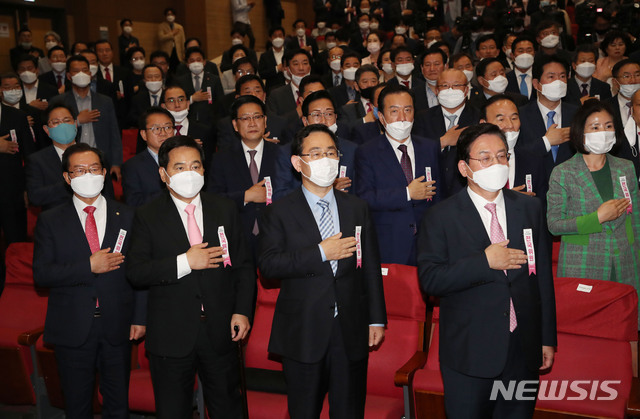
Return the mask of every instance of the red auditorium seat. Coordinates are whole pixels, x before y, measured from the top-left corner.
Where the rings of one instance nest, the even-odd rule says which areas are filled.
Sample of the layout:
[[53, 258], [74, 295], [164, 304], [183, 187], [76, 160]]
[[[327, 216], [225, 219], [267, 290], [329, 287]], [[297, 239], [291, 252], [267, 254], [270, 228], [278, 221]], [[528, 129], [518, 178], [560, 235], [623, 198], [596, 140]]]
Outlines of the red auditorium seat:
[[155, 412], [155, 400], [149, 367], [149, 362], [146, 356], [145, 343], [143, 341], [137, 345], [136, 351], [138, 368], [133, 368], [130, 375], [129, 394], [129, 409], [133, 412], [140, 412], [151, 413]]

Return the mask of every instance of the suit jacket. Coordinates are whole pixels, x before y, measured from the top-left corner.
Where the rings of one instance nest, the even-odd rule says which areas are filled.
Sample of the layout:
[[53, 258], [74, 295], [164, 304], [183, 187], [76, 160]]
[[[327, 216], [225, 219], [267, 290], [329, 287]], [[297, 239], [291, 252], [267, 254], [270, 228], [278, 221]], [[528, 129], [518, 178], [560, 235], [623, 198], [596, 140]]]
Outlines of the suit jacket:
[[[96, 109], [100, 111], [100, 116], [97, 121], [92, 123], [96, 145], [105, 155], [110, 166], [121, 166], [123, 159], [122, 142], [114, 108], [112, 101], [108, 97], [101, 94], [91, 92], [91, 109]], [[62, 94], [57, 96], [52, 100], [52, 104], [56, 104], [61, 103], [71, 108], [77, 116], [78, 108], [72, 89]], [[77, 138], [82, 138], [82, 126], [78, 126], [78, 131]]]
[[146, 148], [125, 162], [122, 167], [122, 184], [124, 201], [131, 207], [138, 207], [150, 201], [159, 195], [164, 189], [164, 184], [160, 178], [158, 165]]
[[[531, 174], [532, 185], [532, 189], [536, 196], [541, 199], [544, 204], [543, 208], [546, 209], [546, 196], [548, 189], [548, 177], [544, 160], [541, 156], [533, 154], [525, 147], [516, 143], [515, 150], [515, 171], [514, 184], [509, 186], [512, 188], [526, 184], [526, 176]], [[526, 186], [524, 190], [526, 191]]]
[[[262, 54], [261, 54], [258, 66], [258, 72], [261, 78], [263, 78], [266, 82], [266, 89], [268, 94], [270, 94], [272, 90], [278, 87], [286, 85], [286, 80], [282, 72], [277, 72], [276, 69], [277, 63], [274, 54], [273, 49], [270, 48]], [[286, 46], [283, 51], [283, 58], [287, 53]]]
[[[305, 45], [310, 46], [312, 50], [311, 52], [312, 58], [318, 57], [318, 47], [315, 39], [305, 34]], [[288, 49], [300, 49], [299, 42], [297, 36], [289, 36], [285, 41], [285, 47]], [[309, 64], [313, 66], [313, 61]]]
[[364, 123], [356, 126], [352, 129], [352, 139], [354, 143], [359, 144], [363, 144], [368, 141], [379, 136], [382, 132], [380, 123], [377, 121]]
[[[423, 110], [429, 109], [429, 104], [426, 90], [427, 86], [425, 81], [416, 77], [412, 77], [412, 91], [414, 95], [415, 112], [419, 112]], [[396, 80], [395, 84], [397, 84], [397, 79], [391, 79]]]
[[[14, 205], [16, 204], [24, 210], [23, 193], [25, 189], [25, 179], [23, 163], [26, 159], [35, 149], [35, 145], [27, 120], [27, 116], [23, 111], [1, 104], [0, 107], [0, 136], [9, 135], [11, 130], [15, 130], [19, 147], [19, 152], [15, 154], [0, 153], [0, 196], [4, 204], [10, 202]], [[11, 141], [10, 135], [7, 140]]]
[[289, 84], [285, 84], [272, 90], [268, 96], [266, 102], [267, 110], [276, 114], [277, 115], [282, 116], [296, 109], [296, 100]]
[[[640, 159], [638, 153], [640, 135], [638, 135], [638, 126], [635, 124], [625, 126], [625, 139], [620, 142], [620, 147], [614, 152], [610, 152], [612, 155], [629, 160], [633, 163], [636, 173], [636, 178], [640, 177]], [[635, 145], [632, 147], [628, 141], [632, 141], [635, 137]]]
[[209, 247], [220, 246], [217, 232], [219, 226], [224, 226], [229, 246], [230, 266], [194, 271], [178, 280], [176, 257], [190, 249], [188, 237], [177, 209], [169, 193], [165, 193], [136, 210], [127, 275], [134, 286], [149, 287], [149, 294], [146, 345], [148, 351], [158, 356], [185, 357], [194, 350], [201, 323], [201, 305], [207, 315], [206, 328], [214, 350], [219, 354], [226, 354], [237, 346], [231, 339], [230, 330], [232, 314], [241, 314], [251, 318], [253, 312], [256, 275], [245, 241], [237, 209], [233, 202], [225, 198], [200, 192], [203, 214], [203, 242], [209, 243]]
[[638, 281], [638, 244], [636, 238], [640, 232], [640, 218], [637, 180], [632, 163], [626, 160], [607, 155], [610, 169], [614, 200], [624, 198], [619, 178], [625, 175], [633, 205], [631, 214], [624, 214], [615, 220], [602, 223], [598, 223], [597, 210], [604, 201], [581, 154], [576, 154], [570, 159], [553, 169], [549, 183], [547, 220], [551, 234], [562, 236], [558, 267], [558, 276], [610, 280], [612, 265], [615, 269], [616, 281], [629, 284], [640, 289]]
[[[571, 103], [577, 106], [581, 106], [580, 98], [582, 97], [581, 91], [582, 89], [580, 86], [581, 82], [574, 76], [568, 80], [567, 93], [564, 99], [565, 102]], [[589, 96], [594, 96], [599, 95], [600, 100], [604, 101], [612, 97], [610, 85], [592, 77], [589, 92]]]
[[[260, 219], [261, 214], [266, 207], [265, 203], [244, 202], [244, 194], [253, 184], [243, 147], [238, 139], [230, 149], [216, 154], [212, 160], [209, 172], [207, 191], [227, 197], [234, 201], [240, 213], [246, 237], [250, 237], [256, 220]], [[276, 168], [276, 161], [280, 151], [278, 145], [264, 141], [264, 148], [257, 181], [262, 181], [266, 175], [270, 177], [274, 186]]]
[[426, 294], [440, 298], [440, 362], [453, 370], [475, 377], [487, 378], [494, 377], [502, 372], [506, 363], [510, 337], [509, 326], [510, 297], [515, 309], [521, 338], [522, 356], [529, 370], [537, 372], [542, 362], [541, 346], [556, 346], [556, 326], [555, 303], [551, 262], [551, 250], [540, 201], [509, 190], [503, 190], [507, 221], [506, 236], [510, 241], [509, 248], [525, 250], [523, 230], [531, 227], [536, 258], [536, 274], [529, 275], [528, 265], [523, 265], [520, 269], [504, 271], [489, 268], [484, 250], [492, 243], [466, 188], [428, 211], [418, 237], [418, 270], [421, 287]]
[[[189, 110], [189, 114], [199, 122], [209, 126], [213, 127], [218, 120], [227, 114], [224, 108], [224, 91], [219, 77], [206, 72], [201, 72], [201, 91], [206, 92], [208, 87], [211, 87], [212, 99], [212, 104], [209, 104], [206, 100], [192, 103]], [[184, 90], [187, 97], [191, 97], [195, 92], [194, 86], [190, 72], [181, 76], [175, 76], [175, 82]]]
[[[36, 98], [41, 100], [50, 101], [53, 97], [58, 95], [58, 91], [56, 87], [49, 84], [40, 80], [39, 80], [36, 93]], [[23, 87], [23, 96], [21, 100], [21, 105], [27, 105], [26, 100], [24, 93], [24, 85]]]
[[[231, 148], [235, 145], [239, 143], [239, 138], [234, 128], [230, 117], [229, 116], [219, 120], [216, 125], [217, 133], [218, 150], [226, 150]], [[278, 138], [282, 144], [284, 140], [286, 129], [286, 120], [272, 112], [267, 112], [267, 124], [265, 132], [270, 134], [269, 138]]]
[[113, 67], [112, 81], [110, 82], [104, 78], [100, 69], [98, 71], [96, 75], [96, 80], [102, 80], [107, 83], [111, 84], [116, 92], [120, 91], [119, 85], [122, 81], [124, 92], [124, 97], [119, 99], [116, 97], [114, 104], [120, 128], [124, 128], [126, 126], [127, 118], [131, 101], [134, 94], [131, 75], [131, 71], [125, 67], [118, 66], [114, 64]]
[[368, 353], [369, 324], [386, 324], [386, 312], [375, 230], [369, 211], [365, 202], [354, 196], [334, 190], [339, 216], [340, 230], [345, 237], [354, 236], [356, 226], [362, 226], [362, 267], [357, 269], [355, 256], [338, 261], [337, 273], [334, 277], [329, 261], [323, 262], [318, 245], [322, 240], [317, 224], [301, 189], [298, 189], [266, 209], [261, 223], [259, 268], [263, 276], [281, 279], [281, 287], [275, 310], [268, 350], [299, 362], [311, 363], [319, 361], [326, 353], [334, 320], [336, 303], [346, 352], [349, 359], [354, 361], [366, 358]]
[[[134, 292], [126, 277], [127, 260], [116, 270], [101, 274], [95, 274], [91, 272], [89, 260], [91, 251], [73, 202], [70, 199], [67, 203], [40, 214], [36, 225], [33, 269], [35, 282], [38, 286], [50, 288], [49, 301], [45, 326], [44, 338], [45, 342], [73, 347], [81, 346], [87, 339], [94, 320], [93, 316], [96, 309], [96, 298], [99, 301], [103, 332], [107, 340], [114, 345], [126, 343], [129, 338], [129, 329], [132, 324], [145, 325], [146, 309], [146, 291]], [[125, 255], [130, 248], [131, 230], [133, 211], [121, 203], [107, 199], [107, 215], [106, 228], [101, 248], [114, 248], [121, 228], [127, 232], [122, 251]]]
[[[132, 128], [138, 128], [139, 120], [140, 116], [149, 108], [152, 106], [151, 98], [149, 92], [146, 87], [141, 87], [131, 100], [131, 104], [127, 118], [127, 122], [126, 126]], [[161, 101], [161, 96], [163, 92], [161, 91], [157, 93], [158, 98], [157, 101], [159, 107]]]
[[414, 179], [425, 175], [425, 167], [431, 167], [432, 177], [436, 182], [436, 194], [432, 200], [407, 200], [407, 181], [396, 155], [386, 136], [382, 134], [358, 147], [356, 151], [356, 176], [355, 187], [356, 195], [368, 202], [376, 228], [382, 263], [396, 263], [416, 266], [416, 239], [415, 232], [419, 227], [425, 210], [441, 200], [442, 196], [440, 166], [438, 155], [439, 147], [436, 142], [412, 135], [415, 157], [415, 174]]
[[[472, 88], [471, 96], [468, 102], [469, 104], [481, 112], [485, 105], [488, 100], [485, 95], [484, 91], [481, 89]], [[518, 93], [509, 92], [505, 91], [505, 95], [513, 100], [517, 107], [520, 107], [526, 104], [529, 100], [524, 96]]]
[[356, 103], [350, 103], [343, 105], [339, 112], [338, 117], [346, 124], [348, 124], [350, 133], [349, 138], [353, 138], [352, 134], [355, 128], [356, 127], [363, 124], [363, 119], [366, 115], [366, 111], [362, 103], [359, 99]]
[[[413, 133], [437, 142], [439, 149], [440, 145], [439, 139], [446, 133], [446, 126], [444, 122], [444, 117], [441, 106], [439, 105], [417, 113], [414, 119], [414, 124]], [[440, 185], [443, 198], [453, 195], [465, 185], [465, 181], [459, 173], [457, 166], [457, 146], [449, 146], [440, 152], [440, 165], [443, 175], [443, 184]], [[467, 127], [478, 123], [480, 118], [480, 114], [478, 110], [467, 103], [464, 108], [457, 122], [459, 128]]]
[[[333, 99], [335, 104], [336, 110], [340, 111], [344, 105], [346, 105], [349, 100], [347, 88], [347, 85], [344, 79], [341, 85], [333, 87], [331, 87], [328, 91]], [[359, 92], [355, 91], [355, 100], [358, 101], [360, 100], [360, 96]]]
[[[547, 130], [544, 120], [539, 109], [537, 100], [531, 100], [529, 103], [519, 109], [520, 113], [521, 126], [527, 128], [521, 131], [521, 137], [518, 141], [528, 148], [534, 154], [543, 156], [548, 174], [552, 171], [553, 167], [569, 159], [575, 152], [568, 142], [564, 143], [559, 146], [556, 162], [554, 163], [551, 150], [547, 152], [542, 138], [545, 134]], [[574, 105], [563, 102], [561, 103], [562, 121], [562, 127], [569, 127], [578, 108]]]
[[[398, 24], [402, 20], [401, 7], [400, 0], [391, 0], [389, 3], [389, 20], [394, 24]], [[415, 20], [415, 14], [418, 10], [417, 5], [415, 0], [407, 0], [406, 9], [410, 9], [414, 13], [406, 17], [410, 24]]]
[[[516, 94], [520, 94], [520, 90], [517, 78], [515, 71], [509, 71], [506, 75], [508, 82], [507, 88], [506, 88], [505, 92], [515, 93]], [[531, 91], [532, 92], [528, 92], [529, 96], [528, 101], [535, 101], [537, 98], [537, 93], [532, 84]]]
[[195, 139], [199, 139], [202, 140], [205, 157], [205, 166], [207, 161], [210, 161], [217, 148], [217, 139], [216, 134], [212, 127], [203, 123], [198, 122], [191, 115], [189, 118], [189, 128], [187, 134]]
[[[50, 71], [49, 71], [39, 75], [38, 78], [40, 82], [45, 83], [49, 86], [54, 87], [56, 90], [56, 95], [57, 93], [57, 80], [52, 70]], [[68, 81], [65, 75], [62, 79], [62, 83], [66, 85], [67, 85]]]
[[183, 62], [185, 58], [185, 51], [184, 47], [185, 39], [185, 34], [183, 26], [177, 23], [173, 22], [173, 28], [178, 29], [178, 34], [174, 36], [172, 32], [171, 24], [167, 20], [158, 25], [158, 33], [157, 31], [158, 45], [159, 49], [165, 52], [171, 57], [174, 46], [176, 51], [176, 55], [179, 61]]

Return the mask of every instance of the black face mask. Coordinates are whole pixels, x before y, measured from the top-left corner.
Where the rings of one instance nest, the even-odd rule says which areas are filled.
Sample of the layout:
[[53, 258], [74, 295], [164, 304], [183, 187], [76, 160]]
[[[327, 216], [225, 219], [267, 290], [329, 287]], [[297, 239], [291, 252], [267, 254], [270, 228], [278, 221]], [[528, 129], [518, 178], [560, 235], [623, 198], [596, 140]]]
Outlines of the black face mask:
[[375, 89], [378, 86], [372, 86], [364, 89], [360, 89], [360, 96], [370, 101], [372, 101], [373, 94]]

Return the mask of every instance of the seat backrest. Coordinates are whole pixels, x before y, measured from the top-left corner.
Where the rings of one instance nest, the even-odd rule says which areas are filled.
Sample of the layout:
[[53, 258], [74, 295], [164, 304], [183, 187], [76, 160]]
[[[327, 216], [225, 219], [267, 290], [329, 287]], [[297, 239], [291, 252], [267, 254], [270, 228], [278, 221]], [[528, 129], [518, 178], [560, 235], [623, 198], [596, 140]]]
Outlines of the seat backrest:
[[431, 323], [430, 342], [428, 348], [427, 362], [425, 368], [432, 370], [439, 370], [440, 366], [439, 365], [439, 307], [435, 306], [433, 309]]
[[245, 366], [248, 368], [256, 368], [279, 371], [282, 370], [282, 364], [272, 355], [268, 351], [268, 346], [275, 309], [275, 304], [279, 294], [279, 283], [276, 281], [266, 281], [259, 274], [257, 282], [257, 301], [253, 324], [245, 349]]

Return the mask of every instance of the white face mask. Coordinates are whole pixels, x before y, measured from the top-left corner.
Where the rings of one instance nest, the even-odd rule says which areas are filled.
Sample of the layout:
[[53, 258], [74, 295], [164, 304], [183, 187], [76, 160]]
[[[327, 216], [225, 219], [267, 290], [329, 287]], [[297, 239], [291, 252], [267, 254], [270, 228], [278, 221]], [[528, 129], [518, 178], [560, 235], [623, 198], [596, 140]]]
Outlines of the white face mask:
[[193, 62], [188, 65], [189, 70], [194, 74], [198, 75], [199, 74], [203, 71], [204, 67], [204, 64], [201, 62]]
[[627, 98], [631, 98], [635, 93], [636, 91], [640, 89], [640, 84], [619, 84], [620, 88], [619, 91], [621, 95]]
[[433, 40], [429, 41], [426, 45], [427, 48], [429, 48], [434, 45], [437, 41], [436, 40]]
[[553, 48], [557, 46], [559, 42], [559, 36], [557, 35], [550, 34], [543, 38], [540, 43], [543, 47], [548, 48]]
[[279, 37], [278, 38], [274, 38], [272, 41], [272, 45], [276, 48], [281, 48], [284, 44], [284, 39]]
[[373, 30], [378, 30], [379, 26], [380, 25], [376, 22], [372, 22], [374, 23], [370, 23], [370, 29]]
[[291, 81], [291, 76], [288, 70], [287, 71], [283, 71], [283, 75], [284, 75], [286, 81]]
[[359, 27], [361, 30], [365, 30], [369, 29], [369, 22], [367, 21], [362, 21], [364, 22], [359, 22]]
[[168, 15], [167, 17], [166, 15], [166, 19], [169, 23], [173, 23], [175, 20], [175, 16], [173, 15]]
[[143, 69], [145, 65], [146, 64], [144, 60], [137, 60], [132, 62], [132, 65], [135, 70], [139, 70], [138, 71]]
[[9, 104], [14, 105], [20, 101], [23, 95], [23, 93], [21, 89], [13, 89], [11, 90], [7, 90], [3, 92], [2, 91], [4, 101]]
[[471, 180], [476, 183], [479, 187], [489, 192], [497, 192], [505, 186], [508, 180], [509, 172], [509, 168], [507, 165], [495, 164], [489, 167], [473, 172], [467, 164], [467, 167], [473, 176]]
[[334, 134], [336, 134], [338, 128], [337, 123], [334, 122], [332, 125], [328, 126], [329, 130]]
[[101, 175], [96, 175], [89, 173], [83, 175], [72, 179], [71, 178], [70, 185], [74, 193], [84, 198], [92, 198], [98, 196], [104, 187], [105, 176]]
[[406, 32], [407, 31], [405, 27], [395, 27], [395, 33], [399, 35], [404, 35]]
[[321, 30], [325, 28], [326, 25], [325, 22], [318, 22], [317, 24], [317, 28]]
[[360, 9], [362, 13], [367, 14], [369, 14], [370, 10], [370, 8], [362, 8]]
[[83, 88], [89, 85], [91, 81], [91, 76], [90, 76], [83, 72], [80, 72], [72, 76], [71, 80], [74, 85], [80, 88]]
[[412, 63], [402, 63], [404, 64], [400, 64], [396, 65], [396, 73], [402, 76], [407, 76], [411, 74], [414, 69], [414, 64]]
[[482, 15], [483, 12], [485, 8], [485, 6], [475, 6], [476, 11], [477, 15]]
[[45, 47], [48, 51], [49, 50], [54, 47], [58, 45], [57, 41], [49, 41], [45, 43]]
[[66, 63], [64, 62], [52, 62], [51, 65], [52, 69], [59, 73], [63, 72], [66, 68]]
[[433, 86], [435, 86], [437, 83], [437, 79], [429, 79], [425, 77], [425, 79], [428, 85]]
[[326, 49], [329, 50], [336, 47], [337, 45], [337, 43], [335, 42], [327, 42], [326, 45]]
[[542, 87], [541, 94], [551, 101], [556, 101], [560, 100], [566, 96], [567, 88], [567, 83], [560, 80], [556, 80], [547, 84], [543, 84]]
[[173, 119], [177, 122], [180, 122], [184, 120], [188, 115], [188, 113], [189, 109], [187, 108], [180, 111], [169, 111], [172, 115], [175, 118]]
[[301, 28], [297, 28], [299, 29], [296, 29], [296, 35], [301, 38], [305, 36], [305, 29]]
[[596, 67], [596, 65], [587, 61], [576, 66], [575, 72], [581, 77], [584, 78], [590, 78], [595, 71]]
[[468, 82], [471, 82], [472, 78], [473, 80], [474, 72], [470, 70], [469, 70], [462, 70], [466, 77]]
[[597, 131], [599, 132], [584, 133], [584, 144], [585, 148], [589, 153], [594, 154], [605, 154], [609, 152], [615, 144], [616, 140], [615, 131]]
[[92, 77], [94, 77], [97, 73], [99, 68], [98, 65], [90, 65], [90, 72]]
[[131, 34], [132, 32], [132, 27], [130, 26], [124, 26], [123, 28], [123, 32], [127, 34]]
[[517, 142], [519, 135], [520, 131], [507, 131], [509, 132], [504, 132], [504, 134], [506, 138], [509, 150], [513, 150]]
[[349, 68], [347, 68], [343, 70], [343, 77], [347, 80], [351, 81], [355, 80], [355, 75], [358, 69], [353, 67]]
[[[174, 192], [182, 197], [189, 199], [195, 197], [200, 191], [204, 185], [204, 176], [194, 171], [190, 170], [181, 172], [169, 177], [169, 182], [167, 184]], [[168, 175], [165, 168], [165, 174]]]
[[162, 88], [163, 82], [161, 81], [146, 81], [145, 84], [146, 88], [152, 93], [156, 93], [160, 91]]
[[243, 44], [243, 43], [242, 39], [238, 38], [233, 38], [231, 42], [232, 46], [239, 45]]
[[530, 54], [526, 53], [519, 55], [515, 57], [514, 62], [517, 67], [523, 69], [529, 69], [533, 64], [534, 60], [534, 56]]
[[[401, 141], [409, 137], [413, 126], [413, 122], [405, 121], [395, 121], [397, 122], [387, 123], [384, 127], [387, 134], [394, 139]], [[383, 115], [381, 120], [385, 118]], [[386, 118], [385, 121], [386, 124]]]
[[380, 51], [380, 43], [378, 42], [369, 42], [367, 45], [367, 51], [372, 54], [376, 53], [376, 52]]
[[508, 84], [508, 79], [504, 76], [500, 75], [491, 80], [487, 80], [489, 87], [488, 85], [489, 90], [493, 91], [499, 94], [503, 94], [506, 89]]
[[20, 74], [20, 78], [24, 83], [29, 84], [33, 83], [37, 80], [37, 76], [36, 73], [29, 71], [25, 71], [21, 73]]
[[384, 63], [382, 66], [382, 70], [387, 74], [393, 74], [394, 70], [393, 71], [393, 67], [391, 63]]
[[304, 161], [300, 156], [299, 158], [301, 162], [308, 165], [312, 174], [308, 177], [301, 172], [301, 174], [314, 184], [320, 187], [329, 187], [334, 183], [339, 171], [339, 160], [326, 157], [309, 162]]
[[339, 71], [341, 68], [341, 60], [339, 59], [335, 59], [330, 62], [330, 68], [334, 71]]
[[310, 74], [311, 73], [308, 73], [302, 76], [292, 75], [291, 74], [292, 80], [292, 82], [297, 86], [299, 86], [302, 79]]
[[443, 108], [449, 108], [449, 109], [458, 107], [459, 105], [463, 103], [466, 97], [465, 93], [461, 90], [449, 88], [449, 89], [440, 90], [437, 97], [440, 104]]

